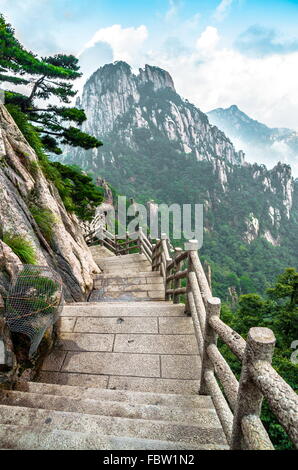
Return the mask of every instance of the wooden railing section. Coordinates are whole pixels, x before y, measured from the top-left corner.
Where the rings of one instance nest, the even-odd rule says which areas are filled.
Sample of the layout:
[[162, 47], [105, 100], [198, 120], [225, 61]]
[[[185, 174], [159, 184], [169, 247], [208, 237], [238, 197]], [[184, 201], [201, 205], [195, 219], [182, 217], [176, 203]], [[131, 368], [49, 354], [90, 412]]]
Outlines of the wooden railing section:
[[[262, 402], [266, 399], [272, 411], [297, 449], [298, 447], [298, 396], [274, 369], [271, 364], [275, 342], [274, 334], [270, 329], [261, 327], [251, 328], [246, 341], [236, 332], [220, 319], [221, 301], [213, 296], [198, 255], [198, 243], [194, 240], [188, 241], [188, 250], [173, 249], [166, 235], [162, 234], [161, 238], [152, 242], [141, 229], [133, 234], [126, 234], [126, 239], [119, 242], [116, 237], [103, 229], [104, 236], [99, 242], [118, 255], [129, 253], [137, 248], [151, 262], [153, 271], [159, 271], [164, 280], [166, 299], [178, 303], [182, 300], [185, 304], [185, 313], [192, 316], [201, 362], [201, 376], [199, 393], [211, 396], [226, 437], [231, 449], [270, 450], [274, 448], [260, 418]], [[227, 345], [242, 365], [240, 380], [238, 381], [217, 345], [218, 337]]]

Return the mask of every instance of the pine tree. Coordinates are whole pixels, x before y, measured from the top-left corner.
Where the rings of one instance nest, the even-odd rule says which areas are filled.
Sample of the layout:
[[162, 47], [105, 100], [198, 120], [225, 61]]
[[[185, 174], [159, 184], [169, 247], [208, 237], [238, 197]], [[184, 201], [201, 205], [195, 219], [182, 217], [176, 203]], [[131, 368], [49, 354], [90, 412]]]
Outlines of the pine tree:
[[[77, 127], [71, 126], [72, 122], [78, 127], [87, 119], [84, 111], [75, 107], [67, 107], [77, 92], [73, 88], [73, 81], [80, 77], [78, 59], [71, 55], [58, 54], [54, 56], [39, 58], [32, 52], [26, 50], [17, 39], [14, 31], [10, 24], [6, 23], [4, 17], [0, 14], [0, 83], [26, 86], [30, 87], [30, 93], [26, 95], [18, 93], [10, 89], [5, 92], [6, 103], [18, 105], [32, 123], [40, 135], [45, 148], [57, 154], [61, 153], [59, 143], [82, 147], [88, 149], [102, 146], [101, 142], [88, 134], [83, 132]], [[36, 105], [43, 100], [48, 101], [51, 97], [61, 105], [53, 105], [49, 104], [44, 107]]]

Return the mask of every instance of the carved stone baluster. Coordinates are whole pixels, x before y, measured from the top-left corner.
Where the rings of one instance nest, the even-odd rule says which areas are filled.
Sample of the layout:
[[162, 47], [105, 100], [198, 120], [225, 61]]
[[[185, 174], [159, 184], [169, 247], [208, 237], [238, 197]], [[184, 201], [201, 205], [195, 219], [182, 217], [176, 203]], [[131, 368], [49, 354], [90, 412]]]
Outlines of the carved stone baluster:
[[237, 450], [241, 449], [245, 447], [245, 437], [242, 431], [242, 420], [248, 416], [255, 416], [259, 418], [263, 399], [262, 393], [252, 379], [249, 371], [250, 365], [259, 362], [264, 362], [271, 363], [275, 344], [275, 337], [273, 333], [270, 329], [261, 327], [254, 327], [249, 330], [247, 339], [245, 352], [243, 360], [237, 400], [234, 416], [232, 439], [231, 448]]
[[217, 345], [217, 334], [209, 324], [209, 318], [215, 316], [220, 317], [220, 311], [221, 303], [219, 298], [212, 297], [207, 299], [206, 300], [206, 316], [205, 331], [203, 332], [204, 342], [203, 349], [202, 366], [201, 371], [200, 394], [204, 395], [208, 395], [210, 393], [207, 386], [205, 380], [205, 374], [210, 371], [213, 373], [214, 369], [212, 362], [209, 357], [207, 350], [210, 345]]

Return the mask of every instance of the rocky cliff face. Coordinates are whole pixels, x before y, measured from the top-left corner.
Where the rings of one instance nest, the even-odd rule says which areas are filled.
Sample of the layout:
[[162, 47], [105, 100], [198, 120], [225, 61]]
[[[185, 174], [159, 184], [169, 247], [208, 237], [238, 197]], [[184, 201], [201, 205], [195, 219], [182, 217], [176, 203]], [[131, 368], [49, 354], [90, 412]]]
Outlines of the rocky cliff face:
[[[230, 140], [218, 129], [210, 124], [206, 115], [193, 105], [179, 96], [176, 92], [172, 78], [167, 72], [157, 67], [146, 65], [144, 70], [140, 69], [138, 76], [133, 74], [129, 65], [123, 62], [117, 62], [103, 66], [93, 74], [84, 86], [82, 98], [76, 103], [85, 110], [88, 119], [83, 126], [84, 130], [104, 140], [105, 146], [99, 150], [86, 152], [79, 150], [71, 153], [71, 158], [83, 167], [96, 170], [112, 165], [117, 166], [118, 159], [128, 151], [143, 154], [145, 145], [154, 152], [154, 145], [158, 139], [168, 147], [168, 151], [175, 151], [181, 158], [192, 157], [199, 161], [211, 161], [223, 185], [226, 180], [226, 174], [229, 170], [228, 164], [243, 164], [243, 152], [236, 152]], [[122, 152], [118, 152], [122, 146]], [[227, 165], [223, 165], [223, 160]]]
[[[229, 183], [234, 186], [236, 180], [240, 180], [238, 183], [238, 192], [242, 191], [246, 194], [251, 193], [246, 201], [242, 201], [242, 205], [246, 205], [250, 200], [250, 206], [253, 210], [244, 217], [246, 228], [241, 236], [248, 244], [260, 237], [265, 239], [274, 246], [280, 246], [282, 237], [285, 233], [290, 220], [295, 221], [297, 214], [297, 187], [291, 173], [291, 168], [287, 165], [279, 164], [270, 171], [263, 165], [252, 165], [246, 164], [242, 176], [236, 170], [231, 178]], [[254, 199], [258, 200], [259, 204], [254, 204]], [[246, 178], [246, 189], [243, 184]]]
[[[61, 274], [64, 285], [64, 293], [67, 300], [72, 301], [80, 301], [85, 299], [93, 284], [92, 274], [99, 271], [84, 240], [76, 217], [67, 213], [55, 186], [47, 180], [39, 166], [37, 156], [24, 137], [3, 105], [0, 105], [0, 224], [1, 232], [17, 234], [32, 244], [35, 251], [38, 264], [50, 266]], [[50, 242], [46, 240], [30, 211], [30, 205], [33, 202], [53, 216], [52, 236]], [[6, 249], [0, 250], [0, 294], [5, 292], [11, 274], [7, 266], [15, 264], [4, 262], [4, 253], [10, 253], [5, 244], [1, 245]]]

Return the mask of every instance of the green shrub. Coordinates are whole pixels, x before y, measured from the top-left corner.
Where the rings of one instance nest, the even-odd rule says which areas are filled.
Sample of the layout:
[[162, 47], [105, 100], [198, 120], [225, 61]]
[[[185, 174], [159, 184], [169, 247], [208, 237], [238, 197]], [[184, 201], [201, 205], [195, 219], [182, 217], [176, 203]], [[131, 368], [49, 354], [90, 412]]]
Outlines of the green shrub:
[[34, 248], [30, 242], [20, 235], [17, 235], [9, 232], [5, 232], [3, 236], [3, 242], [11, 248], [13, 252], [17, 255], [24, 264], [36, 264], [37, 260], [36, 253]]
[[103, 199], [103, 188], [97, 186], [92, 182], [92, 177], [86, 174], [76, 165], [64, 165], [58, 162], [53, 162], [52, 164], [53, 168], [57, 171], [60, 176], [60, 181], [55, 183], [61, 197], [67, 210], [75, 212], [78, 217], [82, 220], [91, 220], [94, 216], [96, 207], [102, 203]]
[[48, 209], [41, 208], [37, 206], [32, 204], [31, 206], [30, 204], [30, 211], [35, 221], [39, 227], [41, 232], [48, 243], [51, 243], [53, 236], [53, 226], [56, 221], [56, 218], [52, 211]]

